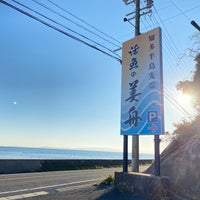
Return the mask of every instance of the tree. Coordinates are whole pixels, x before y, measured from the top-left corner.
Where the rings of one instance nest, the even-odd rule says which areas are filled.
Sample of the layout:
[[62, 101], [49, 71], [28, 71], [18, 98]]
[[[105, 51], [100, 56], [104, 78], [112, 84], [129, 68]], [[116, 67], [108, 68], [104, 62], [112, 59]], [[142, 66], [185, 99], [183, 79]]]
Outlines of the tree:
[[199, 114], [200, 112], [200, 90], [199, 92], [200, 84], [200, 52], [195, 58], [196, 63], [195, 68], [195, 70], [191, 81], [188, 80], [184, 81], [179, 81], [176, 87], [177, 87], [177, 89], [182, 91], [184, 93], [182, 94], [187, 94], [191, 96], [193, 99], [194, 106], [198, 111]]

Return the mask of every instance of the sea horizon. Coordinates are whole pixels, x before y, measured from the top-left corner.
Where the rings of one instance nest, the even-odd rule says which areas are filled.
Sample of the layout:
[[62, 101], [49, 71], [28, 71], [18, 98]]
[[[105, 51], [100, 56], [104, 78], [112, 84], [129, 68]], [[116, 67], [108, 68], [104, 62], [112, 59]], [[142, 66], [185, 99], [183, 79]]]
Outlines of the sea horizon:
[[[64, 148], [44, 147], [31, 147], [11, 146], [0, 146], [0, 159], [123, 159], [123, 152], [112, 150], [114, 151], [110, 150], [84, 149], [74, 149]], [[153, 154], [140, 153], [140, 159], [153, 159]], [[129, 159], [131, 159], [131, 153], [128, 154]]]

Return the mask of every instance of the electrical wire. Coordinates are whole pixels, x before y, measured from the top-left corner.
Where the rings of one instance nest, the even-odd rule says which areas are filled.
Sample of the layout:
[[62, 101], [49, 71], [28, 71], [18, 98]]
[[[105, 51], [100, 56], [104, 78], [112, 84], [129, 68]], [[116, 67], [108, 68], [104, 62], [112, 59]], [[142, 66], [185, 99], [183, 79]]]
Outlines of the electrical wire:
[[164, 92], [164, 97], [174, 106], [177, 110], [187, 118], [189, 118], [189, 116], [178, 107], [171, 98], [172, 97], [170, 97], [165, 93]]
[[[183, 108], [179, 102], [168, 94], [168, 92], [166, 92], [167, 89], [165, 88], [164, 96], [165, 94], [165, 96], [169, 101], [169, 102], [173, 104], [177, 109], [178, 110], [186, 117], [189, 119], [193, 118], [192, 117], [187, 111], [187, 110], [184, 109], [186, 108]], [[174, 54], [178, 57], [177, 52], [178, 51], [175, 44], [174, 43], [171, 37], [169, 37], [169, 40], [168, 37], [166, 37], [167, 41], [172, 40], [172, 44], [175, 46], [175, 50], [174, 50], [169, 46], [169, 42], [166, 42], [164, 39], [166, 47], [168, 48], [173, 58]], [[164, 29], [166, 32], [168, 36], [170, 36], [169, 34], [169, 33], [163, 23]], [[184, 73], [181, 70], [179, 71], [182, 73]], [[160, 20], [160, 17], [158, 14], [159, 18]], [[157, 14], [159, 13], [157, 12], [156, 12]], [[173, 64], [172, 66], [174, 66]], [[177, 69], [176, 67], [175, 69]], [[169, 60], [169, 57], [168, 58]]]
[[181, 14], [183, 14], [186, 18], [187, 19], [190, 21], [192, 20], [184, 13], [186, 12], [184, 12], [171, 0], [170, 0], [171, 4], [174, 4], [172, 5], [178, 9], [176, 10], [179, 10]]
[[[177, 65], [176, 63], [177, 66], [181, 64], [179, 63], [182, 63], [182, 67], [181, 69], [179, 68], [178, 67], [180, 74], [183, 74], [183, 72], [186, 78], [188, 75], [188, 71], [192, 70], [190, 68], [183, 58], [183, 57], [179, 51], [176, 44], [172, 38], [170, 34], [167, 30], [163, 22], [164, 22], [164, 19], [161, 23], [163, 24], [164, 28], [166, 31], [168, 37], [167, 38], [169, 44], [171, 41], [172, 45], [173, 48], [171, 48], [172, 50], [173, 56], [175, 55], [177, 57], [178, 61]], [[161, 20], [160, 16], [159, 15], [157, 9], [156, 12], [160, 20]], [[189, 10], [191, 10], [190, 8]]]
[[118, 48], [122, 47], [118, 45], [117, 45], [110, 41], [104, 38], [98, 34], [95, 33], [87, 28], [86, 28], [83, 26], [77, 23], [65, 16], [52, 9], [36, 0], [32, 0], [32, 1], [46, 9], [54, 13], [55, 14], [56, 14], [66, 20], [69, 21], [79, 27], [87, 31], [96, 36], [109, 43], [117, 47]]
[[[180, 81], [183, 77], [181, 75], [183, 74], [183, 70], [179, 70], [181, 69], [175, 67], [176, 65], [176, 63], [174, 63], [174, 56], [177, 56], [178, 57], [176, 53], [175, 53], [173, 48], [170, 45], [170, 38], [169, 40], [168, 35], [166, 31], [164, 30], [166, 30], [165, 26], [162, 32], [162, 37], [163, 35], [162, 39], [163, 43], [164, 44], [166, 48], [166, 53], [162, 56], [166, 57], [166, 58], [170, 64], [171, 65], [168, 65], [172, 70], [175, 74], [176, 72], [176, 76], [179, 77]], [[155, 17], [151, 17], [153, 18], [151, 19], [154, 24], [157, 24], [158, 23], [156, 18]]]
[[105, 49], [109, 51], [114, 54], [120, 58], [122, 58], [117, 54], [113, 52], [113, 51], [99, 43], [98, 43], [95, 41], [75, 31], [56, 21], [40, 13], [25, 5], [15, 0], [12, 0], [12, 1], [25, 8], [39, 15], [40, 16], [41, 16], [46, 19], [47, 19], [52, 22], [66, 29], [67, 30], [72, 32], [84, 38], [84, 39], [88, 39], [87, 40], [92, 42], [99, 46], [100, 46]]
[[196, 6], [191, 8], [184, 11], [181, 11], [180, 13], [165, 19], [164, 19], [160, 21], [165, 22], [175, 18], [181, 15], [184, 15], [186, 13], [196, 9], [200, 7], [200, 5], [198, 5]]
[[21, 13], [41, 23], [65, 35], [71, 38], [88, 46], [108, 56], [116, 60], [121, 63], [121, 59], [118, 58], [98, 48], [82, 40], [81, 39], [74, 36], [54, 26], [34, 16], [29, 13], [26, 12], [9, 3], [5, 2], [7, 1], [1, 0], [0, 3], [1, 3]]
[[70, 15], [79, 20], [88, 26], [92, 28], [105, 36], [113, 40], [121, 45], [121, 42], [120, 42], [116, 39], [109, 35], [105, 33], [99, 29], [92, 25], [87, 22], [79, 17], [78, 17], [65, 9], [60, 6], [51, 0], [46, 0], [49, 2], [66, 13]]
[[[161, 19], [161, 18], [156, 8], [154, 6], [154, 9], [159, 19], [160, 20], [163, 27], [167, 35], [166, 39], [168, 40], [167, 44], [169, 45], [170, 42], [172, 45], [173, 48], [174, 46], [174, 49], [171, 48], [172, 52], [172, 55], [175, 55], [178, 59], [180, 54], [178, 49], [176, 45], [176, 44], [168, 31], [163, 22]], [[183, 67], [186, 72], [187, 67], [188, 68], [184, 61], [183, 62]], [[182, 73], [184, 72], [180, 69], [179, 68], [181, 74]]]
[[[187, 111], [177, 100], [170, 96], [169, 92], [168, 92], [166, 87], [164, 87], [164, 95], [167, 100], [180, 112], [186, 117], [186, 118], [191, 119], [192, 117]], [[171, 54], [172, 55], [173, 55], [173, 51], [171, 49], [168, 44], [168, 42], [165, 43], [166, 46], [169, 50]], [[151, 25], [150, 23], [147, 19], [145, 15], [145, 20], [148, 24], [150, 28]], [[143, 22], [145, 29], [148, 30], [146, 24]], [[158, 23], [157, 21], [156, 23]], [[172, 66], [174, 66], [173, 64]], [[155, 23], [154, 24], [155, 26]], [[169, 57], [168, 58], [169, 60]]]
[[[164, 41], [166, 44], [166, 45], [171, 52], [171, 55], [175, 55], [178, 59], [179, 60], [177, 64], [176, 62], [176, 65], [179, 65], [182, 60], [182, 69], [178, 68], [179, 70], [178, 74], [176, 75], [185, 73], [184, 74], [186, 78], [188, 75], [188, 70], [190, 70], [189, 66], [186, 63], [182, 58], [184, 57], [180, 55], [178, 57], [178, 54], [180, 54], [175, 42], [173, 40], [171, 36], [166, 28], [164, 24], [164, 22], [174, 18], [182, 14], [183, 15], [189, 20], [190, 20], [188, 16], [185, 13], [195, 9], [199, 7], [200, 7], [200, 5], [198, 5], [189, 9], [185, 11], [182, 11], [175, 3], [170, 0], [172, 2], [172, 6], [175, 6], [180, 12], [179, 14], [171, 17], [164, 20], [161, 19], [155, 6], [154, 7], [156, 13], [159, 19], [158, 21], [157, 19], [157, 24], [159, 24], [161, 23], [164, 29], [164, 34], [166, 34], [166, 38], [165, 36]], [[170, 47], [169, 43], [172, 43], [172, 47]], [[165, 41], [166, 39], [167, 41], [166, 43]], [[184, 70], [184, 71], [182, 70], [183, 68]], [[175, 48], [172, 48], [173, 47]], [[177, 68], [176, 69], [177, 71]]]
[[[176, 74], [176, 75], [180, 77], [181, 80], [183, 78], [180, 75], [184, 72], [179, 69], [179, 71], [173, 66], [177, 66], [176, 65], [174, 62], [174, 56], [175, 54], [169, 44], [170, 43], [167, 39], [167, 34], [164, 29], [162, 32], [163, 32], [162, 37], [163, 35], [162, 40], [167, 50], [171, 56], [168, 56], [165, 52], [164, 56], [167, 56], [167, 58], [167, 59], [171, 64], [169, 65]], [[150, 20], [147, 19], [146, 15], [144, 15], [143, 19], [145, 19], [145, 20], [148, 24], [147, 26], [144, 21], [144, 20], [142, 21], [146, 30], [147, 32], [150, 26], [152, 28], [159, 24], [155, 16], [154, 15], [150, 15]], [[151, 24], [150, 22], [151, 20]]]
[[184, 115], [189, 119], [193, 118], [192, 117], [190, 113], [174, 98], [170, 96], [172, 95], [170, 95], [168, 90], [165, 86], [164, 88], [164, 95], [177, 109]]
[[[192, 118], [192, 117], [188, 111], [175, 99], [172, 97], [171, 96], [167, 90], [166, 86], [165, 88], [164, 86], [164, 97], [179, 111], [182, 115], [186, 117], [186, 118], [191, 120]], [[173, 56], [173, 52], [174, 50], [167, 44], [170, 42], [165, 42], [165, 44], [169, 51], [172, 56]], [[148, 24], [149, 28], [150, 27], [152, 26], [145, 16], [145, 20]], [[148, 30], [147, 26], [144, 22], [143, 20], [144, 27], [146, 30], [147, 32]], [[155, 24], [158, 24], [158, 22], [155, 22], [153, 23], [155, 27]], [[177, 74], [178, 75], [179, 75], [178, 71]], [[170, 65], [173, 66], [175, 65]], [[169, 60], [169, 57], [168, 58]]]
[[[115, 59], [121, 63], [121, 59], [118, 58], [109, 54], [106, 52], [88, 43], [70, 34], [52, 25], [22, 10], [2, 0], [0, 2], [21, 13], [43, 24], [65, 35], [86, 45], [99, 51]], [[170, 97], [169, 92], [168, 94], [166, 87], [165, 89], [164, 96], [177, 108], [180, 112], [186, 116], [186, 117], [191, 118], [191, 115], [177, 102], [174, 98]], [[87, 37], [83, 36], [78, 33], [68, 28], [61, 24], [34, 10], [25, 5], [20, 3], [15, 0], [11, 0], [14, 2], [20, 5], [45, 18], [46, 19], [50, 20], [50, 21], [55, 23], [77, 34], [79, 34], [79, 36], [85, 37], [85, 39], [89, 39]], [[97, 42], [93, 41], [91, 42], [95, 42], [95, 43]], [[107, 50], [109, 50], [108, 48]]]

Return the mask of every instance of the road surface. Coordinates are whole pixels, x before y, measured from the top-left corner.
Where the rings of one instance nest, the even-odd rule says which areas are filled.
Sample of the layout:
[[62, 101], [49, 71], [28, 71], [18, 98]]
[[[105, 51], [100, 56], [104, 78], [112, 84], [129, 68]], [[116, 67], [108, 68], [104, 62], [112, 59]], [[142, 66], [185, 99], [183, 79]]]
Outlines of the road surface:
[[[74, 199], [78, 200], [79, 199], [97, 199], [101, 200], [105, 199], [119, 199], [119, 194], [120, 195], [125, 197], [120, 199], [128, 199], [128, 196], [132, 196], [132, 200], [134, 195], [126, 193], [127, 194], [114, 191], [112, 188], [95, 186], [104, 179], [110, 174], [114, 174], [114, 171], [121, 171], [121, 168], [103, 168], [105, 169], [83, 170], [64, 171], [54, 172], [26, 173], [20, 174], [0, 175], [0, 200], [30, 199], [35, 200], [44, 199], [44, 200], [48, 199], [61, 200], [68, 199], [66, 200]], [[137, 196], [136, 200], [147, 200], [143, 198], [138, 196]]]

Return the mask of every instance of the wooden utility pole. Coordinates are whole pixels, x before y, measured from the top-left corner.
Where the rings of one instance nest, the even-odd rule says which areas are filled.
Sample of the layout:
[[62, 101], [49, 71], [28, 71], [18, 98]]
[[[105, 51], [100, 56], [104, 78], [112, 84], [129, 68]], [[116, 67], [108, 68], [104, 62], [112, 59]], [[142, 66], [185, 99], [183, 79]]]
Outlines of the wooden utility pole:
[[[151, 0], [143, 0], [146, 2], [147, 6], [144, 8], [141, 9], [150, 9], [146, 12], [142, 12], [144, 13], [140, 14], [140, 0], [123, 0], [126, 5], [128, 5], [134, 3], [135, 5], [135, 11], [126, 15], [127, 16], [134, 14], [133, 18], [126, 19], [128, 18], [124, 18], [125, 23], [127, 21], [132, 25], [135, 27], [135, 37], [139, 35], [140, 35], [140, 16], [144, 15], [151, 12], [150, 8], [152, 7], [153, 3], [153, 1]], [[134, 172], [139, 172], [139, 135], [134, 135], [133, 133], [132, 138], [132, 163], [131, 170]], [[128, 135], [125, 135], [124, 138], [124, 172], [128, 171], [127, 170], [127, 162], [128, 144]], [[130, 21], [133, 19], [135, 19], [135, 25], [133, 25]]]
[[[131, 166], [132, 172], [139, 172], [139, 136], [137, 135], [133, 135], [132, 138], [132, 164]], [[135, 19], [135, 37], [139, 35], [140, 33], [140, 0], [136, 0], [135, 5], [136, 3]]]

